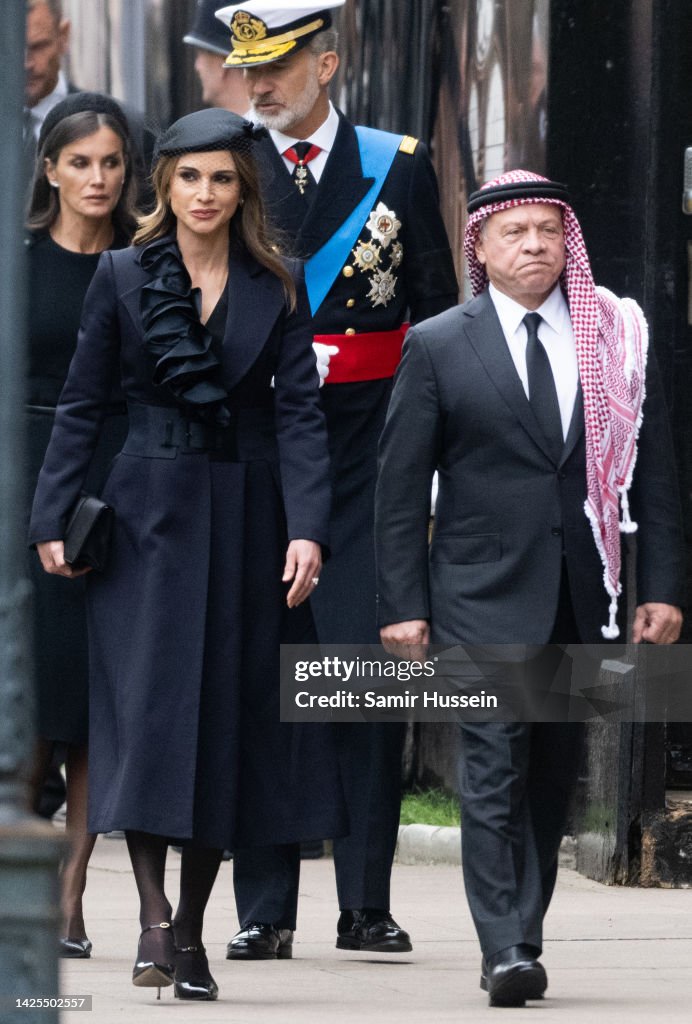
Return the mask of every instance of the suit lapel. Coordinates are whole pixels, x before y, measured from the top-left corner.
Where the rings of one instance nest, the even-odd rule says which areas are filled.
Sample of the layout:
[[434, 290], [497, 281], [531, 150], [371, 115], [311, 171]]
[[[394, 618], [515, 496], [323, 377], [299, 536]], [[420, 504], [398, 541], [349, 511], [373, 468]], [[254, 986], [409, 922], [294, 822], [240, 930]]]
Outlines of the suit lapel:
[[228, 297], [228, 313], [224, 338], [225, 368], [224, 383], [229, 390], [242, 378], [256, 360], [265, 344], [285, 302], [282, 283], [277, 277], [255, 262], [251, 257], [239, 258], [232, 257], [229, 264]]
[[529, 436], [552, 461], [549, 447], [535, 418], [513, 361], [493, 304], [488, 292], [484, 291], [465, 310], [466, 317], [464, 329], [480, 361], [485, 367], [492, 382]]
[[373, 184], [374, 179], [363, 177], [359, 148], [355, 128], [339, 113], [340, 122], [335, 141], [324, 168], [314, 199], [306, 215], [299, 237], [300, 252], [310, 256], [329, 240], [353, 210], [361, 201]]
[[140, 305], [141, 287], [150, 280], [151, 275], [141, 267], [139, 261], [136, 257], [132, 262], [127, 264], [124, 273], [121, 269], [118, 292], [120, 300], [127, 309], [134, 328], [139, 336], [143, 336]]
[[373, 184], [373, 179], [363, 177], [359, 147], [354, 127], [339, 113], [340, 122], [336, 137], [315, 193], [312, 203], [307, 203], [296, 187], [272, 139], [268, 138], [261, 140], [256, 151], [262, 170], [262, 186], [270, 214], [279, 229], [292, 240], [294, 254], [303, 258], [309, 258], [328, 241], [362, 199]]
[[[478, 357], [485, 367], [492, 381], [525, 430], [542, 451], [554, 462], [549, 446], [534, 415], [513, 361], [492, 301], [487, 290], [470, 303], [465, 312], [467, 317], [465, 330]], [[584, 430], [583, 394], [579, 383], [567, 436], [558, 464], [562, 465], [572, 453]]]
[[583, 396], [581, 384], [579, 381], [570, 424], [560, 460], [560, 465], [564, 464], [570, 456], [581, 437], [584, 431], [584, 419]]
[[294, 183], [271, 137], [267, 137], [258, 143], [256, 152], [262, 173], [262, 192], [265, 197], [270, 214], [279, 229], [284, 232], [293, 240], [298, 238], [307, 214], [307, 204]]

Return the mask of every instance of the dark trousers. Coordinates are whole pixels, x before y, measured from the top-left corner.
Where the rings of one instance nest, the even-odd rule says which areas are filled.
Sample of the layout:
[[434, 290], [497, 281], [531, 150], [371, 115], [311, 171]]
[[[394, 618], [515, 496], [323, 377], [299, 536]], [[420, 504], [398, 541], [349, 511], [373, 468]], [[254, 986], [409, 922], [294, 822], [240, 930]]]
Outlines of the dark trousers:
[[300, 844], [287, 844], [237, 850], [234, 852], [233, 867], [234, 890], [239, 921], [242, 929], [254, 922], [273, 924], [278, 928], [296, 929], [296, 923], [300, 866]]
[[[397, 840], [401, 797], [401, 758], [406, 728], [403, 723], [372, 724], [343, 723], [336, 726], [337, 748], [350, 824], [350, 835], [334, 840], [334, 855], [339, 909], [360, 909], [366, 907], [389, 910], [391, 869]], [[234, 854], [234, 886], [238, 916], [242, 927], [254, 921], [295, 929], [300, 864], [298, 844], [237, 850]]]
[[542, 950], [542, 921], [551, 900], [557, 873], [558, 854], [581, 758], [584, 730], [583, 723], [489, 723], [463, 724], [459, 770], [463, 873], [468, 902], [485, 958], [508, 946], [526, 943]]
[[334, 840], [334, 858], [339, 909], [357, 909], [368, 908], [390, 910], [390, 876], [397, 841], [401, 799], [401, 762], [406, 726], [402, 723], [343, 723], [336, 726], [338, 755], [350, 825], [349, 835]]
[[[486, 958], [511, 945], [528, 944], [542, 950], [543, 920], [551, 899], [557, 875], [558, 854], [582, 757], [585, 724], [565, 721], [523, 722], [465, 722], [460, 725], [461, 740], [458, 773], [461, 807], [462, 861], [466, 894], [483, 953]], [[566, 576], [563, 572], [560, 601], [551, 644], [579, 643], [579, 636], [570, 601]], [[556, 648], [545, 648], [544, 657], [558, 672], [566, 666]], [[598, 666], [585, 660], [579, 671], [595, 673]]]

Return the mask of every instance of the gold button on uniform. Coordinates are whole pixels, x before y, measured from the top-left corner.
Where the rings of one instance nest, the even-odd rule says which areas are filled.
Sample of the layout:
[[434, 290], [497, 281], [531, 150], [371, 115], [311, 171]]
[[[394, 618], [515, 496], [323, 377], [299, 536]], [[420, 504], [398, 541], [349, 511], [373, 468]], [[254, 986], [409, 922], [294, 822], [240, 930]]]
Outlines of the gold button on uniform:
[[343, 268], [342, 273], [344, 277], [349, 278], [354, 275], [354, 267], [348, 265]]
[[350, 298], [347, 302], [346, 304], [347, 308], [352, 308], [356, 305], [356, 300], [352, 298]]
[[354, 335], [356, 334], [356, 330], [352, 328], [348, 328], [347, 330], [346, 328], [345, 334], [348, 336]]

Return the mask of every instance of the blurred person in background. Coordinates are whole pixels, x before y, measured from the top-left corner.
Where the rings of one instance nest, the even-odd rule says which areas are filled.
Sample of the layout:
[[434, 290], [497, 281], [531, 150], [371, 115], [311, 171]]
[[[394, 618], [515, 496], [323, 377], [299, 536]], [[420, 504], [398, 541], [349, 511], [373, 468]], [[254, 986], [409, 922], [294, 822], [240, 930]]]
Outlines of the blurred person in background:
[[195, 48], [195, 69], [201, 84], [203, 102], [209, 106], [220, 107], [244, 116], [250, 107], [242, 69], [224, 68], [224, 60], [230, 48], [230, 32], [215, 16], [215, 11], [222, 5], [218, 0], [198, 0], [194, 22], [182, 41]]
[[[48, 112], [68, 94], [69, 85], [60, 65], [69, 45], [70, 22], [63, 17], [63, 6], [60, 0], [26, 0], [25, 78], [25, 142], [33, 142], [35, 154], [40, 129]], [[30, 163], [29, 170], [34, 168]]]
[[[34, 170], [41, 128], [49, 111], [69, 94], [80, 91], [79, 86], [68, 80], [62, 68], [62, 62], [68, 50], [71, 24], [64, 16], [63, 0], [26, 0], [25, 73], [25, 97], [23, 143], [26, 177], [29, 194]], [[131, 145], [134, 175], [137, 185], [137, 194], [140, 207], [148, 208], [151, 195], [146, 184], [155, 142], [155, 135], [139, 112], [127, 104], [119, 104], [126, 116]]]

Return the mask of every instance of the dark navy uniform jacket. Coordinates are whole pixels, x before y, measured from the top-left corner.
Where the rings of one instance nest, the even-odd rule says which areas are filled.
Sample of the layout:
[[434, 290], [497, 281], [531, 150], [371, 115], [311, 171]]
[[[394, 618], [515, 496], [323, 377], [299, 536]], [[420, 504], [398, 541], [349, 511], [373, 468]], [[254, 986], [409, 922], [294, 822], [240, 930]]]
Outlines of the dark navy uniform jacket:
[[[365, 221], [344, 264], [335, 269], [335, 281], [319, 308], [312, 313], [315, 335], [365, 333], [395, 330], [407, 321], [418, 322], [456, 304], [458, 291], [453, 259], [439, 209], [436, 177], [424, 144], [407, 138], [396, 155], [371, 212], [385, 212], [393, 228], [383, 246]], [[375, 623], [375, 578], [372, 534], [377, 442], [382, 428], [391, 389], [391, 378], [334, 384], [328, 378], [321, 395], [327, 419], [332, 470], [333, 507], [329, 538], [332, 556], [323, 573], [319, 590], [311, 599], [321, 642], [377, 643]], [[340, 227], [371, 188], [372, 178], [364, 178], [356, 130], [342, 114], [335, 141], [311, 201], [301, 195], [270, 137], [256, 147], [268, 210], [292, 255], [308, 258], [321, 248]]]
[[[439, 209], [436, 177], [425, 145], [412, 139], [411, 144], [397, 153], [377, 200], [394, 213], [402, 226], [381, 255], [381, 262], [371, 269], [353, 254], [360, 244], [373, 243], [373, 236], [364, 223], [358, 239], [322, 305], [313, 314], [315, 333], [343, 333], [350, 328], [362, 333], [397, 328], [407, 319], [416, 322], [438, 313], [456, 303], [458, 291], [453, 259]], [[273, 222], [284, 234], [292, 255], [308, 259], [336, 232], [372, 186], [372, 179], [363, 176], [357, 136], [353, 125], [341, 113], [339, 128], [312, 203], [301, 196], [271, 138], [264, 139], [255, 151], [262, 170], [265, 199]], [[379, 301], [369, 297], [375, 272], [390, 269], [396, 282], [392, 296]]]

